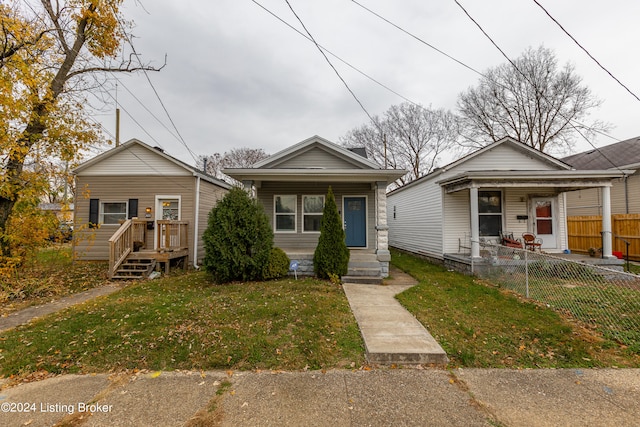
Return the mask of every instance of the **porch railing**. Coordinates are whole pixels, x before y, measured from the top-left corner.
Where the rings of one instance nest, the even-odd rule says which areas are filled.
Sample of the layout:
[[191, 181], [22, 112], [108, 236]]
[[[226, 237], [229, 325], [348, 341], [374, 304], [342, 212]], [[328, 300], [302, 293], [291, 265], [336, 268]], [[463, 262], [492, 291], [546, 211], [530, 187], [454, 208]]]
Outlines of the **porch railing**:
[[157, 233], [158, 251], [170, 251], [188, 248], [188, 221], [157, 220]]
[[120, 266], [130, 253], [134, 251], [134, 242], [146, 242], [147, 220], [129, 219], [122, 223], [119, 229], [113, 234], [109, 240], [109, 269], [108, 274], [110, 279], [113, 277]]

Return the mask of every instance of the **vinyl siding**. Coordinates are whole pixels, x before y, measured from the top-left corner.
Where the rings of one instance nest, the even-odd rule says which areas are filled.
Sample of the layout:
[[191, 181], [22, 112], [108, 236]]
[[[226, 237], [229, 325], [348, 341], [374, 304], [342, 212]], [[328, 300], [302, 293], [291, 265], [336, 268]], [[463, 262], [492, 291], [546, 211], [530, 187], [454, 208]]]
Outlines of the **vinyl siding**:
[[330, 153], [319, 147], [315, 147], [289, 158], [288, 158], [277, 164], [272, 166], [279, 169], [287, 168], [298, 169], [298, 168], [303, 169], [311, 167], [333, 169], [360, 169], [361, 167], [355, 165], [354, 163], [336, 156], [335, 154]]
[[418, 253], [422, 253], [436, 257], [442, 257], [442, 240], [443, 220], [442, 191], [439, 185], [430, 182], [414, 186], [402, 191], [388, 195], [387, 201], [389, 234], [389, 242], [390, 246]]
[[[636, 196], [640, 193], [640, 173], [635, 173], [627, 178], [627, 188], [625, 194], [625, 184], [623, 179], [616, 179], [612, 181], [611, 194], [611, 214], [640, 213], [640, 198]], [[600, 188], [592, 188], [567, 192], [567, 211], [569, 216], [579, 216], [602, 215], [602, 197]], [[627, 210], [627, 202], [628, 204], [628, 213]]]
[[[189, 222], [189, 235], [192, 242], [194, 217], [195, 178], [191, 176], [159, 176], [151, 177], [129, 176], [76, 176], [77, 195], [75, 205], [74, 227], [78, 241], [75, 246], [75, 255], [78, 260], [108, 260], [109, 250], [108, 240], [119, 227], [118, 225], [103, 225], [98, 228], [91, 229], [87, 227], [89, 212], [89, 198], [98, 198], [101, 202], [108, 201], [126, 201], [130, 199], [138, 199], [138, 216], [143, 218], [146, 206], [152, 208], [152, 218], [155, 218], [155, 195], [162, 195], [181, 196], [181, 219]], [[146, 245], [149, 249], [153, 247], [154, 228], [153, 233], [148, 232]]]
[[[198, 221], [198, 231], [199, 237], [198, 241], [197, 260], [195, 260], [197, 264], [201, 264], [205, 255], [204, 244], [202, 239], [202, 235], [208, 226], [208, 217], [209, 213], [225, 195], [229, 191], [216, 185], [203, 180], [200, 180], [200, 199]], [[190, 237], [192, 243], [194, 238]]]
[[295, 233], [274, 233], [274, 246], [287, 250], [294, 250], [313, 251], [317, 245], [319, 233], [302, 232], [302, 195], [326, 195], [329, 185], [331, 185], [339, 210], [342, 216], [343, 205], [343, 196], [367, 196], [367, 249], [375, 249], [376, 243], [375, 193], [370, 184], [354, 183], [307, 183], [275, 182], [263, 182], [257, 193], [258, 202], [263, 205], [271, 225], [274, 230], [274, 195], [297, 195], [297, 206], [296, 219], [297, 229]]
[[81, 172], [82, 176], [159, 176], [192, 176], [191, 172], [183, 167], [159, 155], [155, 150], [146, 148], [137, 144], [133, 144], [124, 150], [104, 159], [89, 167]]
[[[388, 194], [388, 214], [390, 246], [431, 256], [435, 258], [442, 258], [444, 253], [459, 253], [459, 239], [470, 238], [470, 218], [469, 191], [465, 190], [446, 195], [437, 182], [465, 172], [488, 170], [559, 170], [558, 166], [534, 157], [507, 144], [501, 144], [451, 167], [415, 183]], [[518, 222], [516, 215], [532, 215], [528, 211], [529, 193], [543, 194], [547, 189], [515, 189], [503, 189], [503, 229], [508, 230], [520, 235], [531, 226], [528, 222]], [[396, 210], [396, 218], [393, 217], [394, 206]]]

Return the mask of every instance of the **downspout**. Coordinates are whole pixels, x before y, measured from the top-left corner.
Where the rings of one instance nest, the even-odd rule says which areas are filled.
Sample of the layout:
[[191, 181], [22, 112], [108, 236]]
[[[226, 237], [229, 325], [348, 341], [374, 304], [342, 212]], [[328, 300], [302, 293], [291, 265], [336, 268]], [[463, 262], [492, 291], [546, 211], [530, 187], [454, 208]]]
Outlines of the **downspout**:
[[198, 245], [199, 237], [198, 239], [199, 229], [199, 216], [200, 194], [200, 184], [201, 180], [200, 176], [197, 176], [196, 184], [195, 199], [195, 212], [194, 219], [195, 217], [194, 226], [194, 237], [193, 266], [196, 270], [200, 268], [197, 263], [198, 257]]
[[629, 203], [628, 184], [628, 175], [625, 174], [623, 180], [624, 180], [624, 184], [625, 204], [625, 213], [628, 214], [629, 214]]

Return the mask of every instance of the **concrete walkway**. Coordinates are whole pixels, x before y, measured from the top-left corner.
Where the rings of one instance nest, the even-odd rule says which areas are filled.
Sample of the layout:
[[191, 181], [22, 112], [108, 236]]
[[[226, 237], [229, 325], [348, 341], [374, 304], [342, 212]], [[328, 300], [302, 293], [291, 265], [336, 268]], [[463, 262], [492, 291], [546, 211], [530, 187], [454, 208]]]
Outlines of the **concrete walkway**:
[[124, 287], [128, 282], [122, 282], [120, 283], [112, 283], [75, 294], [67, 296], [45, 304], [30, 307], [11, 313], [5, 317], [0, 317], [0, 332], [2, 332], [30, 322], [35, 319], [61, 310], [66, 308], [101, 296], [110, 294]]
[[367, 359], [370, 363], [383, 364], [432, 364], [443, 365], [447, 363], [448, 359], [444, 351], [422, 324], [395, 299], [395, 295], [413, 286], [417, 283], [412, 277], [397, 269], [392, 269], [390, 272], [391, 280], [386, 280], [384, 285], [343, 284], [344, 290], [361, 332], [365, 345]]

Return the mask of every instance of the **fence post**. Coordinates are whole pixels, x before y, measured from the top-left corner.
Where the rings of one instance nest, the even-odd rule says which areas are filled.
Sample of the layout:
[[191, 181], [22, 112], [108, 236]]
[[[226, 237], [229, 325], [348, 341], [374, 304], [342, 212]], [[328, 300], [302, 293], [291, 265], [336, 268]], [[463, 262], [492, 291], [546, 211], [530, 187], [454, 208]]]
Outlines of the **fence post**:
[[524, 249], [525, 258], [524, 256], [525, 262], [525, 292], [526, 298], [529, 298], [529, 278], [528, 257], [528, 250]]

